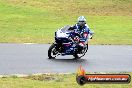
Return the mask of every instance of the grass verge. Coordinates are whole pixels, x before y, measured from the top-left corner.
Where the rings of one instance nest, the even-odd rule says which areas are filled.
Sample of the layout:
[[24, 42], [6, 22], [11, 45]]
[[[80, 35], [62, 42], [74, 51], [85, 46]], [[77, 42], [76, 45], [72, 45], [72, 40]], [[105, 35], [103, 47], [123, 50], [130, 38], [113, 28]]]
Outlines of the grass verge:
[[[10, 77], [6, 77], [0, 78], [0, 88], [81, 88], [79, 87], [84, 88], [132, 88], [132, 82], [128, 84], [87, 84], [83, 86], [78, 85], [76, 82], [76, 74], [50, 74], [48, 75], [44, 74], [42, 75], [37, 75], [33, 76], [31, 75], [27, 77], [23, 77], [19, 78], [15, 76]], [[129, 74], [132, 76], [132, 73]]]

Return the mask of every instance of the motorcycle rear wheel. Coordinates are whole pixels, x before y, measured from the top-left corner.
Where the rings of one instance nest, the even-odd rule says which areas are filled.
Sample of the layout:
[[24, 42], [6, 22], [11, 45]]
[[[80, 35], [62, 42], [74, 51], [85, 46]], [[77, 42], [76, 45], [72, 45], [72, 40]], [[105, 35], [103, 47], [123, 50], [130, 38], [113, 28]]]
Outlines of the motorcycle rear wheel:
[[86, 44], [86, 50], [85, 48], [84, 53], [79, 55], [77, 51], [73, 56], [76, 58], [74, 59], [79, 59], [84, 56], [88, 49], [88, 44]]

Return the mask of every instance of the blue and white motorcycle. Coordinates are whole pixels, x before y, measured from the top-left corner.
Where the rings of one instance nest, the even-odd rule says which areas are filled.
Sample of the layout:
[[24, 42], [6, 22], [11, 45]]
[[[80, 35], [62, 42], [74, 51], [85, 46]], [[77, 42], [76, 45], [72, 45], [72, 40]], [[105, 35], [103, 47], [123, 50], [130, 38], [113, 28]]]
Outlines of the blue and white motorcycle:
[[[73, 30], [70, 30], [70, 26], [66, 26], [62, 28], [55, 32], [55, 42], [49, 47], [48, 54], [49, 59], [53, 59], [57, 56], [60, 55], [64, 56], [65, 55], [73, 55], [75, 59], [78, 59], [84, 56], [88, 49], [88, 43], [86, 44], [85, 45], [82, 51], [80, 52], [78, 52], [78, 50], [77, 46], [79, 42], [74, 40], [73, 37], [74, 35], [74, 38], [79, 38], [79, 34], [73, 34]], [[72, 34], [72, 38], [71, 36]]]

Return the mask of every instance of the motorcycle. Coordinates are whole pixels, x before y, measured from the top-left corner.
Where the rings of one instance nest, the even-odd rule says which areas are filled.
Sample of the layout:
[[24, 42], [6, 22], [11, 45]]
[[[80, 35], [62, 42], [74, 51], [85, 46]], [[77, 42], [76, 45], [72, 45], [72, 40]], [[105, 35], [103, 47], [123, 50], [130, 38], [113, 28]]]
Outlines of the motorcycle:
[[[57, 30], [55, 33], [55, 42], [49, 47], [48, 54], [49, 59], [55, 59], [56, 56], [61, 55], [63, 56], [68, 55], [73, 55], [75, 59], [78, 59], [84, 56], [88, 49], [88, 43], [86, 43], [80, 53], [78, 50], [78, 49], [77, 45], [79, 44], [79, 41], [77, 41], [79, 37], [79, 34], [73, 34], [73, 30], [70, 30], [70, 27], [72, 26], [66, 26], [62, 28]], [[74, 37], [76, 39], [73, 39], [73, 35]]]

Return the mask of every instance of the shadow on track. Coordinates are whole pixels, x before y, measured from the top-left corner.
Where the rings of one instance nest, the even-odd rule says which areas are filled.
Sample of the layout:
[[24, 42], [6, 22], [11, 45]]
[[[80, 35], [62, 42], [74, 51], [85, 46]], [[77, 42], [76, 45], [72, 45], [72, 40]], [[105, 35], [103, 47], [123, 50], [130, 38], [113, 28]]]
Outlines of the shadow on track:
[[73, 59], [75, 58], [69, 59], [60, 58], [58, 59], [48, 59], [55, 62], [59, 62], [66, 63], [64, 62], [69, 63], [86, 63], [88, 61], [85, 59]]

